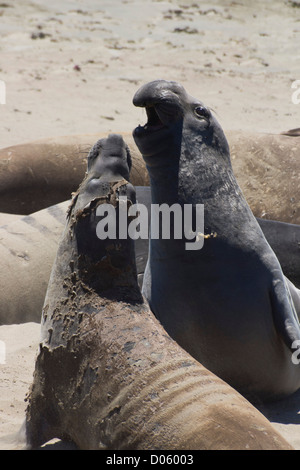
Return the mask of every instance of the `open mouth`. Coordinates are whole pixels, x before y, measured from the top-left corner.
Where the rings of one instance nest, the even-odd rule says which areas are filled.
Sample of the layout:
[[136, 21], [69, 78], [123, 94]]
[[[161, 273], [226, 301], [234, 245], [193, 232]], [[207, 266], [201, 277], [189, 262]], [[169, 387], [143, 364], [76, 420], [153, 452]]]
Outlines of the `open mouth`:
[[161, 120], [158, 113], [157, 112], [154, 105], [150, 106], [145, 107], [147, 115], [147, 123], [143, 126], [137, 126], [139, 127], [135, 130], [140, 133], [144, 131], [149, 132], [155, 132], [167, 127]]

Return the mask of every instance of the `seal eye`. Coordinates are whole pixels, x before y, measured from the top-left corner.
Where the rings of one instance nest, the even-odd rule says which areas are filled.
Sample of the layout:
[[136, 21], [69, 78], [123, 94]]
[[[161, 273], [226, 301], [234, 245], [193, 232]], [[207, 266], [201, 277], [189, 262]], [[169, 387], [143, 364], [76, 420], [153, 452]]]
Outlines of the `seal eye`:
[[194, 113], [195, 113], [197, 117], [208, 120], [210, 118], [210, 114], [208, 110], [204, 107], [202, 106], [198, 106], [194, 109]]

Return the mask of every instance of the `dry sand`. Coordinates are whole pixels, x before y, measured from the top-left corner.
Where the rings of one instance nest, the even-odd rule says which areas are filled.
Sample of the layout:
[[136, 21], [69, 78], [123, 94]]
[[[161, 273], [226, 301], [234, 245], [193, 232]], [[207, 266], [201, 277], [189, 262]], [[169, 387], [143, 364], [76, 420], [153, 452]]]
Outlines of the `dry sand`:
[[291, 100], [293, 80], [300, 79], [299, 61], [300, 11], [283, 0], [257, 0], [194, 2], [190, 0], [157, 1], [151, 0], [82, 0], [77, 2], [70, 0], [24, 0], [17, 2], [8, 0], [0, 5], [0, 79], [6, 82], [7, 92], [6, 105], [1, 107], [0, 147], [4, 147], [29, 140], [56, 135], [118, 131], [131, 131], [144, 117], [143, 111], [134, 109], [131, 103], [134, 93], [141, 84], [156, 78], [172, 79], [181, 82], [191, 94], [201, 99], [215, 110], [224, 128], [275, 132], [299, 126], [299, 108]]
[[[139, 86], [148, 81], [158, 78], [176, 80], [183, 84], [189, 93], [199, 98], [213, 109], [224, 129], [237, 129], [275, 133], [300, 126], [300, 105], [293, 104], [291, 84], [300, 77], [299, 62], [300, 10], [296, 2], [280, 0], [246, 1], [215, 0], [208, 2], [197, 2], [186, 0], [159, 1], [149, 0], [82, 0], [76, 2], [72, 0], [23, 0], [19, 2], [8, 0], [0, 4], [0, 79], [6, 83], [6, 104], [1, 104], [0, 147], [4, 147], [42, 138], [69, 134], [84, 133], [131, 131], [137, 124], [146, 122], [144, 112], [132, 107], [132, 96]], [[12, 436], [19, 430], [24, 418], [25, 403], [24, 399], [31, 381], [39, 338], [39, 324], [0, 326], [0, 340], [6, 345], [6, 364], [0, 364], [0, 450], [14, 447]], [[300, 449], [300, 393], [285, 402], [268, 407], [264, 411], [277, 428], [296, 449]]]

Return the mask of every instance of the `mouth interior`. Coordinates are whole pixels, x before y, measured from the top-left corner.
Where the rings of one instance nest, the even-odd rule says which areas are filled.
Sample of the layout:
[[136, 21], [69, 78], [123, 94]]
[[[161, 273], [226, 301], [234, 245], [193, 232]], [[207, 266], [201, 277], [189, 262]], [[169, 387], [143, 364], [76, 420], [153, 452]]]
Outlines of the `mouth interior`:
[[164, 127], [164, 125], [155, 109], [155, 107], [153, 106], [147, 106], [146, 109], [147, 116], [148, 120], [145, 126], [144, 127], [145, 129], [150, 128], [153, 130], [159, 129], [163, 127]]

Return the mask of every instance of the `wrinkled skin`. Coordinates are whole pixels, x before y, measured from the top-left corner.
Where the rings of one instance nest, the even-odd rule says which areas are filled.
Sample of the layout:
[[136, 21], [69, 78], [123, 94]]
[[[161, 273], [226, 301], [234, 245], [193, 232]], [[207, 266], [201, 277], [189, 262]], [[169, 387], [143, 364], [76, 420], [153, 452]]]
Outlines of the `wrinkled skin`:
[[[197, 251], [186, 251], [185, 240], [173, 240], [151, 239], [148, 261], [144, 277], [143, 292], [149, 302], [151, 309], [171, 336], [194, 357], [204, 365], [253, 401], [267, 401], [293, 393], [300, 387], [300, 366], [292, 363], [293, 343], [300, 338], [300, 328], [296, 310], [286, 281], [277, 258], [267, 242], [240, 189], [232, 170], [228, 144], [222, 129], [209, 109], [198, 100], [188, 95], [182, 86], [174, 82], [159, 80], [148, 83], [139, 89], [133, 99], [134, 105], [146, 108], [148, 123], [135, 129], [133, 135], [136, 143], [144, 158], [149, 172], [153, 204], [204, 204], [204, 247]], [[292, 292], [298, 298], [298, 290]]]
[[129, 239], [101, 240], [96, 236], [96, 211], [104, 202], [120, 210], [120, 196], [127, 196], [129, 207], [135, 200], [135, 190], [127, 180], [129, 172], [129, 157], [126, 147], [118, 136], [112, 135], [97, 145], [92, 152], [87, 176], [74, 196], [68, 215], [68, 222], [60, 244], [49, 284], [43, 312], [40, 349], [37, 357], [33, 383], [29, 394], [26, 415], [26, 435], [28, 448], [36, 448], [54, 437], [71, 441], [80, 449], [178, 449], [292, 449], [267, 420], [234, 390], [199, 364], [173, 341], [155, 318], [142, 297], [137, 283], [133, 242]]

